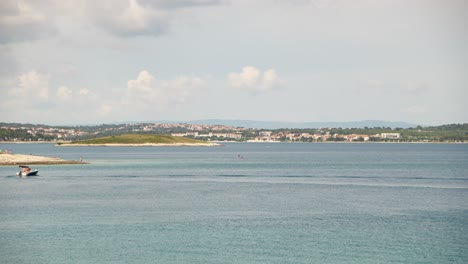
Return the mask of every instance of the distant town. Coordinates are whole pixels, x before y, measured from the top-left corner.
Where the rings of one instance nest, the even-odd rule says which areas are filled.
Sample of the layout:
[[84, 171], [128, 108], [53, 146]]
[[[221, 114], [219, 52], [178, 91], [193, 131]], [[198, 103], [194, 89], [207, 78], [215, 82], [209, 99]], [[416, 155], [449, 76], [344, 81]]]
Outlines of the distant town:
[[468, 124], [454, 124], [430, 127], [398, 128], [383, 127], [345, 128], [273, 129], [259, 129], [221, 125], [213, 125], [178, 123], [146, 123], [124, 124], [108, 124], [85, 126], [53, 126], [34, 124], [0, 123], [0, 141], [5, 142], [62, 142], [133, 133], [144, 134], [167, 134], [175, 136], [195, 138], [210, 141], [260, 142], [468, 142]]

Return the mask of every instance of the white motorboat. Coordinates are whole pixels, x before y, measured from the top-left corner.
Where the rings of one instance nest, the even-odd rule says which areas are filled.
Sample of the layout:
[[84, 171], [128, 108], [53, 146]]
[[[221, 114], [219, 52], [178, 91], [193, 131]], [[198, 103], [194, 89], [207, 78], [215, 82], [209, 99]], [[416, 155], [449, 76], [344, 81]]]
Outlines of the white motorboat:
[[20, 171], [15, 174], [18, 176], [36, 176], [38, 172], [38, 170], [33, 170], [28, 166], [22, 165], [18, 167], [20, 167]]

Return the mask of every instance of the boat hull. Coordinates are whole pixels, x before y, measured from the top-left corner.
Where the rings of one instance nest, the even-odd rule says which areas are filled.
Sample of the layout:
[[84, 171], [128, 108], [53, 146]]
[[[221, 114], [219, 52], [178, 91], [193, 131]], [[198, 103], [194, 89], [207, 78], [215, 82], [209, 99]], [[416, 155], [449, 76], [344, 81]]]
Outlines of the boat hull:
[[17, 176], [37, 176], [38, 170], [33, 170], [35, 171], [25, 172], [17, 172]]

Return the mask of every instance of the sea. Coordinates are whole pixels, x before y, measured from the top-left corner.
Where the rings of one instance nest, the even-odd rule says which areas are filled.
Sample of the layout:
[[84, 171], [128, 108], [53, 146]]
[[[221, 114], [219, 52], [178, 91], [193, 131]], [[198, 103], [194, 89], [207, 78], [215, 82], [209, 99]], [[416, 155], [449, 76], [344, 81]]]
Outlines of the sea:
[[224, 143], [219, 147], [59, 147], [52, 144], [0, 144], [0, 149], [8, 149], [17, 154], [41, 155], [90, 162], [85, 165], [36, 165], [40, 176], [23, 178], [16, 177], [17, 166], [0, 166], [0, 263], [217, 263], [468, 263], [468, 144], [300, 143]]

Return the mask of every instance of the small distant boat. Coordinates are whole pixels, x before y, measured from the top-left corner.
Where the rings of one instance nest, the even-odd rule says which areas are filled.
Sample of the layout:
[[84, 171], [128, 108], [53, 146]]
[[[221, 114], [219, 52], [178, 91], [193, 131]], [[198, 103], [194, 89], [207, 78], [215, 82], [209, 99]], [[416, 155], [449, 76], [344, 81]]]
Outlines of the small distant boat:
[[23, 166], [18, 166], [20, 167], [20, 171], [15, 174], [18, 176], [36, 176], [38, 172], [38, 170], [33, 170], [28, 166], [27, 166], [21, 165]]

